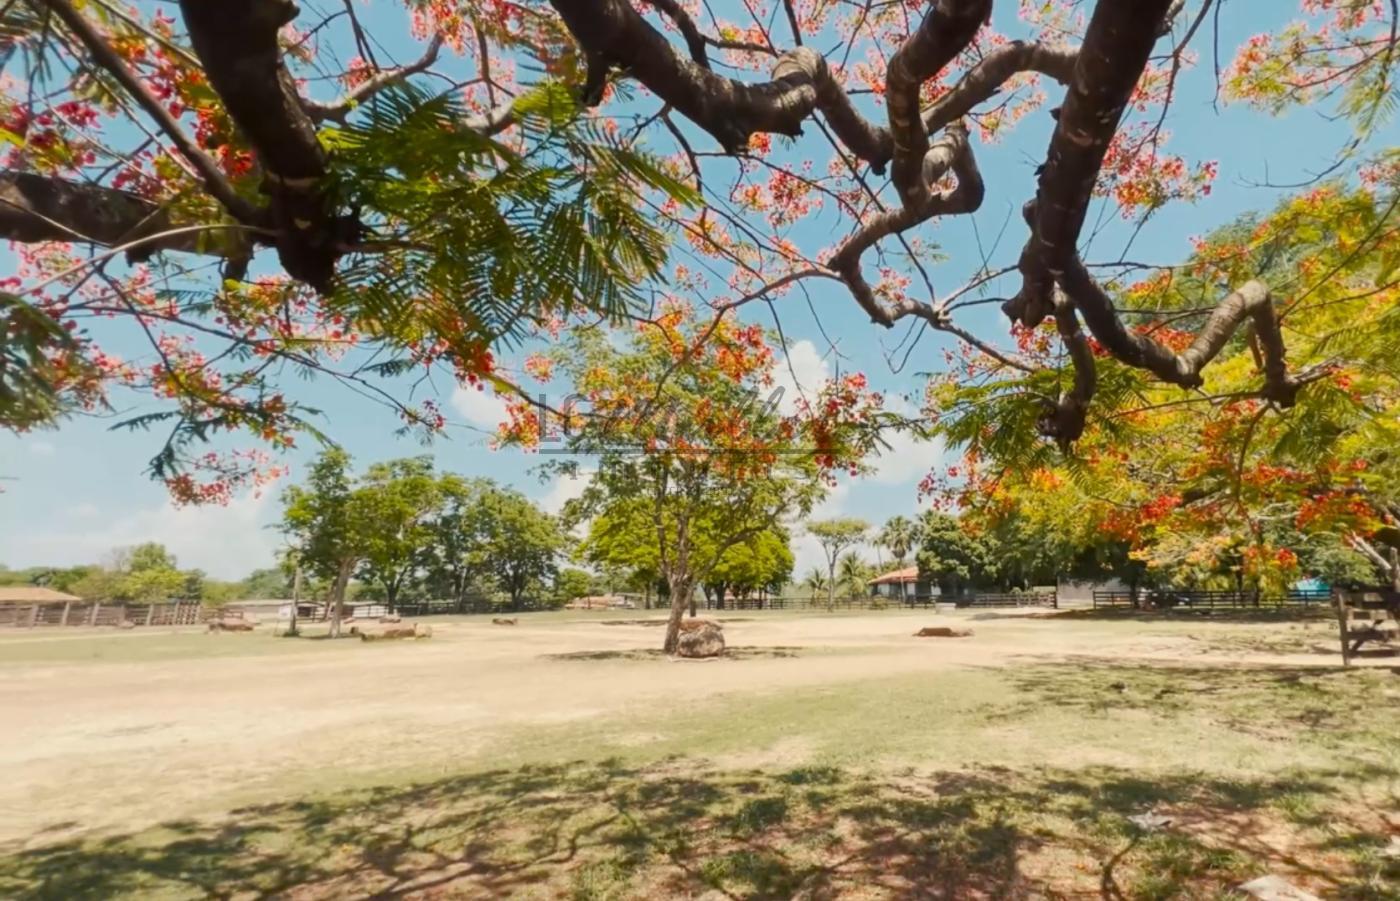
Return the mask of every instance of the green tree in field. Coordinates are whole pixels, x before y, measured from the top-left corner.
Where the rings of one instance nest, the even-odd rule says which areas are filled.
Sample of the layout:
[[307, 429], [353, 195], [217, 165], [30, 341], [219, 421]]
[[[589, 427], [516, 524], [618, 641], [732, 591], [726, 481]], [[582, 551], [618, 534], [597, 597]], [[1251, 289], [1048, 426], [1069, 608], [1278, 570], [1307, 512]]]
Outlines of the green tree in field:
[[330, 635], [339, 636], [342, 609], [350, 579], [362, 556], [363, 518], [354, 494], [349, 455], [338, 448], [331, 448], [321, 453], [311, 466], [305, 485], [287, 487], [283, 495], [284, 510], [282, 528], [293, 543], [301, 564], [329, 586]]
[[993, 542], [984, 534], [972, 535], [958, 518], [941, 512], [930, 510], [922, 516], [920, 524], [921, 538], [917, 556], [920, 575], [938, 583], [942, 596], [954, 598], [969, 587], [993, 584], [997, 577], [998, 551]]
[[524, 495], [510, 489], [494, 488], [485, 495], [488, 541], [485, 549], [487, 570], [492, 574], [501, 590], [508, 596], [511, 610], [519, 610], [528, 589], [541, 587], [551, 579], [557, 569], [557, 562], [567, 546], [567, 539], [557, 520], [542, 511]]
[[555, 577], [554, 584], [554, 601], [561, 606], [577, 598], [591, 595], [594, 578], [591, 574], [581, 569], [567, 567], [559, 569]]
[[178, 570], [176, 558], [160, 543], [148, 542], [120, 552], [116, 556], [117, 578], [110, 596], [118, 600], [163, 601], [173, 598], [192, 597], [190, 589], [195, 588], [193, 596], [197, 598], [202, 572], [197, 579], [191, 580], [191, 575]]
[[836, 579], [841, 591], [849, 597], [864, 597], [869, 589], [868, 583], [875, 573], [873, 567], [853, 551], [843, 555], [839, 561], [836, 572]]
[[[684, 611], [728, 551], [791, 515], [806, 513], [822, 495], [834, 469], [855, 469], [872, 446], [871, 429], [880, 407], [860, 376], [849, 376], [824, 386], [821, 395], [792, 415], [783, 415], [759, 392], [771, 382], [775, 359], [762, 329], [725, 318], [701, 319], [688, 306], [674, 304], [620, 342], [597, 330], [576, 330], [549, 360], [590, 409], [563, 412], [569, 434], [560, 436], [569, 450], [591, 456], [595, 470], [581, 498], [571, 502], [570, 515], [576, 521], [606, 516], [611, 529], [655, 546], [657, 571], [667, 584], [672, 609], [662, 647], [675, 650]], [[552, 436], [532, 407], [520, 403], [501, 432], [504, 440], [529, 446]], [[555, 470], [577, 475], [578, 463], [559, 463]]]
[[487, 496], [496, 489], [494, 482], [482, 479], [466, 479], [454, 473], [445, 473], [438, 480], [437, 490], [440, 497], [438, 512], [432, 523], [425, 572], [426, 589], [434, 597], [450, 599], [461, 605], [470, 593], [485, 589], [489, 573], [491, 526]]
[[827, 581], [828, 607], [834, 607], [837, 584], [836, 568], [838, 560], [845, 550], [863, 541], [869, 529], [869, 525], [866, 521], [856, 518], [836, 518], [827, 520], [821, 520], [808, 523], [806, 527], [808, 534], [816, 538], [822, 549], [827, 563]]
[[381, 589], [389, 609], [395, 609], [405, 588], [413, 583], [422, 569], [429, 563], [435, 532], [435, 521], [440, 511], [443, 495], [429, 456], [373, 464], [359, 480], [352, 494], [353, 507], [364, 527], [356, 540], [360, 554], [359, 577]]
[[820, 595], [826, 593], [829, 580], [827, 574], [818, 567], [813, 567], [804, 577], [801, 584], [810, 591], [810, 599], [814, 601]]
[[776, 588], [790, 581], [794, 562], [787, 530], [779, 526], [774, 526], [728, 548], [720, 557], [703, 586], [706, 594], [722, 609], [726, 595], [731, 593], [737, 598], [746, 598], [755, 591]]

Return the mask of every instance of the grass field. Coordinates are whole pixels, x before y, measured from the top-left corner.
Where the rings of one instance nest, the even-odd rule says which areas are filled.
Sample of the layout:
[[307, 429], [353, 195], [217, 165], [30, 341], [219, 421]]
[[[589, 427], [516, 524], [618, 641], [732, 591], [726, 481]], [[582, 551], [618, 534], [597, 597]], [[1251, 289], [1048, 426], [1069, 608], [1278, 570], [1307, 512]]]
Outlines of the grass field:
[[[1400, 898], [1400, 710], [1400, 661], [1377, 659], [1343, 672], [1329, 623], [1171, 621], [889, 612], [824, 616], [746, 613], [725, 617], [732, 660], [675, 663], [653, 652], [662, 634], [640, 614], [528, 615], [513, 629], [474, 619], [436, 620], [430, 641], [378, 643], [178, 632], [45, 632], [0, 635], [0, 725], [6, 780], [0, 784], [0, 897], [340, 897], [715, 898], [1223, 898], [1250, 876], [1273, 872], [1325, 898]], [[911, 633], [934, 618], [975, 629], [969, 639], [914, 639]], [[1171, 822], [1146, 832], [1132, 818], [1151, 811]]]

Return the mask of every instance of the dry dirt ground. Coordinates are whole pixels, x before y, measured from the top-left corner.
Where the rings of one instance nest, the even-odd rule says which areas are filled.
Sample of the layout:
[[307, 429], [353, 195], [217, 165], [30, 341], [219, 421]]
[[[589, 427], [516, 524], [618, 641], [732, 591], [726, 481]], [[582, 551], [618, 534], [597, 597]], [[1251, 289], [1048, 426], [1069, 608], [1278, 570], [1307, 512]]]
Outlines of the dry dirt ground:
[[[1347, 750], [1302, 753], [1288, 740], [1289, 729], [1326, 729], [1331, 702], [1315, 705], [1322, 722], [1278, 724], [1252, 673], [1316, 693], [1312, 680], [1342, 676], [1330, 623], [1222, 623], [887, 611], [844, 615], [722, 613], [731, 659], [675, 662], [656, 654], [662, 631], [638, 612], [522, 616], [517, 627], [492, 625], [486, 618], [434, 619], [428, 640], [367, 643], [169, 630], [29, 632], [0, 635], [0, 769], [0, 858], [10, 856], [13, 893], [59, 897], [57, 877], [34, 861], [48, 847], [89, 848], [92, 841], [298, 798], [327, 798], [373, 786], [440, 785], [463, 774], [565, 767], [570, 780], [591, 767], [636, 767], [643, 785], [681, 757], [716, 774], [856, 772], [860, 774], [969, 773], [985, 765], [1042, 773], [1097, 768], [1247, 780], [1313, 764], [1334, 769]], [[694, 893], [708, 884], [734, 897], [824, 896], [815, 885], [742, 869], [686, 872], [684, 886], [617, 866], [598, 875], [570, 855], [559, 865], [569, 878], [539, 877], [537, 896], [614, 897]], [[371, 880], [350, 884], [294, 874], [272, 889], [300, 897], [338, 897], [370, 892], [476, 895], [519, 893], [521, 886], [470, 881], [470, 866], [440, 860], [391, 886]], [[1400, 717], [1400, 681], [1388, 673], [1400, 660], [1364, 660], [1365, 700], [1383, 720]], [[1249, 723], [1195, 715], [1194, 697], [1255, 697], [1260, 732]], [[1082, 848], [1038, 855], [1040, 872], [1078, 867], [1099, 896], [1104, 862]], [[929, 623], [972, 628], [969, 639], [917, 639], [911, 634]], [[961, 885], [945, 897], [1057, 896], [1047, 888], [1021, 894]], [[1382, 809], [1363, 824], [1382, 845], [1400, 820]], [[1381, 892], [1346, 897], [1393, 897], [1385, 863], [1368, 878]], [[899, 896], [920, 882], [917, 872], [879, 896]], [[86, 884], [94, 898], [120, 892], [100, 881]], [[1396, 797], [1393, 769], [1385, 788]]]

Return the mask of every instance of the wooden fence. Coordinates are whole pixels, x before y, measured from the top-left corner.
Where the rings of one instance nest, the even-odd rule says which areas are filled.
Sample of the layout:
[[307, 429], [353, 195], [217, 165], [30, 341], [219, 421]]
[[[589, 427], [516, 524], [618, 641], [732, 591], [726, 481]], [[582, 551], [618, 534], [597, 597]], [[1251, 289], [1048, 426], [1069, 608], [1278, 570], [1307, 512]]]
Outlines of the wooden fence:
[[1296, 591], [1268, 594], [1251, 591], [1146, 590], [1134, 594], [1128, 591], [1093, 592], [1093, 605], [1094, 609], [1142, 609], [1164, 611], [1206, 613], [1256, 610], [1314, 608], [1325, 606], [1330, 602], [1330, 591]]
[[203, 606], [197, 602], [184, 602], [147, 604], [75, 601], [62, 603], [33, 603], [11, 602], [0, 603], [0, 626], [27, 627], [54, 626], [118, 626], [128, 622], [135, 626], [197, 625], [205, 621], [206, 616]]
[[767, 597], [740, 599], [726, 599], [721, 606], [709, 600], [699, 605], [706, 609], [753, 610], [767, 609], [780, 610], [877, 610], [906, 608], [931, 607], [939, 603], [952, 604], [959, 608], [979, 608], [1040, 606], [1057, 607], [1057, 599], [1055, 593], [977, 593], [964, 596], [944, 598], [936, 595], [926, 595], [898, 597], [867, 596], [859, 597], [839, 597], [830, 602], [824, 597]]

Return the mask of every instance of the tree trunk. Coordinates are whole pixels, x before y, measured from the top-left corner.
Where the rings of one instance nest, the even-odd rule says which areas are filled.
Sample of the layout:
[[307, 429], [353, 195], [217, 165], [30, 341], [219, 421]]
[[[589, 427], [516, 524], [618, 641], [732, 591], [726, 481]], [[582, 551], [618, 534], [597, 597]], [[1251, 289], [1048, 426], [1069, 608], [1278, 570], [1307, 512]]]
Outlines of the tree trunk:
[[677, 646], [681, 622], [687, 607], [690, 603], [692, 588], [684, 578], [678, 578], [669, 582], [670, 604], [670, 614], [668, 618], [663, 650], [668, 654], [674, 654]]
[[829, 569], [827, 589], [828, 597], [828, 611], [834, 610], [835, 600], [835, 590], [836, 588], [834, 578], [835, 556], [833, 555], [829, 561]]
[[298, 634], [297, 619], [302, 580], [302, 570], [298, 564], [294, 572], [294, 576], [292, 592], [292, 600], [289, 621], [289, 626], [288, 635], [294, 635]]
[[347, 587], [355, 562], [354, 558], [347, 558], [342, 560], [333, 585], [332, 592], [330, 618], [329, 637], [336, 638], [341, 635], [341, 621]]

